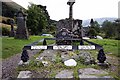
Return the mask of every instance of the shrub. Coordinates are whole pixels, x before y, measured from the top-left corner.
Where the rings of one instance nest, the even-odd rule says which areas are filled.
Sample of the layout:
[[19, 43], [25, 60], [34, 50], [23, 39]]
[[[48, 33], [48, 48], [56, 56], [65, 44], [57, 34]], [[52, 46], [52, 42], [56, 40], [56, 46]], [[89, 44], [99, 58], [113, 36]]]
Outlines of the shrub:
[[2, 27], [2, 35], [5, 36], [9, 36], [10, 30], [4, 27]]
[[90, 28], [89, 32], [88, 33], [90, 38], [94, 38], [97, 34], [96, 30], [94, 28]]

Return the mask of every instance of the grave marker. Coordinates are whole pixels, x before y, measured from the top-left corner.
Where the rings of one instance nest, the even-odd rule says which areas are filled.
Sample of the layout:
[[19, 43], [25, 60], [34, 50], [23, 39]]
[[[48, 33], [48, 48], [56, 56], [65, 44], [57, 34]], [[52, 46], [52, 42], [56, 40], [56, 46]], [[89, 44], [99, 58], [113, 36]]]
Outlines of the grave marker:
[[26, 25], [26, 18], [27, 14], [24, 13], [22, 9], [22, 8], [16, 13], [18, 14], [15, 14], [17, 21], [17, 27], [16, 34], [15, 38], [18, 39], [28, 39], [29, 38], [28, 33], [28, 31]]

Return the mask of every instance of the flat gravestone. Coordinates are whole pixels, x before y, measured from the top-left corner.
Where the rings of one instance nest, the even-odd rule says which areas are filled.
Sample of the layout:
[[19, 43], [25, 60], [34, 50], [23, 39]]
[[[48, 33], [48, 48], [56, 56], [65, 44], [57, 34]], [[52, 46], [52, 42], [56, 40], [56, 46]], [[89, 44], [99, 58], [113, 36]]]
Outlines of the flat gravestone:
[[[98, 70], [93, 68], [87, 68], [83, 69], [79, 69], [78, 71], [79, 75], [79, 78], [84, 80], [86, 78], [95, 78], [104, 80], [106, 78], [110, 78], [108, 79], [112, 78], [110, 79], [113, 80], [115, 79], [111, 79], [113, 78], [110, 76], [108, 76], [108, 72], [102, 70]], [[102, 76], [103, 75], [105, 76]]]
[[29, 71], [21, 71], [18, 76], [17, 78], [31, 78], [32, 77], [32, 73]]
[[64, 70], [62, 71], [55, 76], [55, 78], [73, 78], [73, 72], [74, 71]]
[[108, 74], [106, 71], [94, 69], [95, 68], [86, 68], [84, 69], [79, 69], [78, 73], [79, 72], [81, 74], [87, 75], [92, 74], [90, 75], [94, 74], [99, 75], [104, 74]]

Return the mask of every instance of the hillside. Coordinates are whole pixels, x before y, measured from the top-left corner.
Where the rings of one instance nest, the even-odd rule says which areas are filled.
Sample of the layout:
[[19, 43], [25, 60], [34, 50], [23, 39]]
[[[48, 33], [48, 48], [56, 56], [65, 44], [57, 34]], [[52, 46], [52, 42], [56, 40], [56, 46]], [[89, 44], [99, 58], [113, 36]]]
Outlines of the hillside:
[[[107, 20], [112, 22], [118, 18], [110, 17], [105, 17], [103, 18], [92, 18], [99, 23], [101, 25], [103, 22]], [[88, 20], [83, 20], [83, 24], [81, 24], [85, 27], [87, 27], [89, 24], [91, 19], [86, 19]]]

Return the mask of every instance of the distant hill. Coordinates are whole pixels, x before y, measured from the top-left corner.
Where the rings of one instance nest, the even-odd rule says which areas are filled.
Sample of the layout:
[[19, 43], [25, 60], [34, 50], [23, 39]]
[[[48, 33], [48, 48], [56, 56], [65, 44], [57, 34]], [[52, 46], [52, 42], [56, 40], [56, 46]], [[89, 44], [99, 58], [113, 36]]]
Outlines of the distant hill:
[[[112, 22], [118, 18], [112, 18], [107, 17], [103, 18], [93, 18], [95, 22], [96, 20], [100, 25], [105, 21], [107, 20]], [[88, 20], [83, 20], [83, 24], [81, 24], [85, 27], [87, 27], [89, 24], [91, 19], [86, 19]]]

